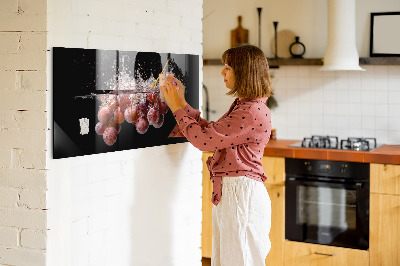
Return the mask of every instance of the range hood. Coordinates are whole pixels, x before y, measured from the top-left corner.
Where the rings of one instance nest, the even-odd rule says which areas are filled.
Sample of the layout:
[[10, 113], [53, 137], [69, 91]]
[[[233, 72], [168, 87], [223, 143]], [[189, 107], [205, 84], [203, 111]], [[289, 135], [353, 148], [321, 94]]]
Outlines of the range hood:
[[356, 46], [356, 23], [355, 19], [356, 11], [356, 5], [355, 0], [328, 0], [328, 42], [324, 57], [323, 65], [319, 70], [328, 71], [353, 70], [360, 71], [366, 71], [359, 66], [359, 57]]

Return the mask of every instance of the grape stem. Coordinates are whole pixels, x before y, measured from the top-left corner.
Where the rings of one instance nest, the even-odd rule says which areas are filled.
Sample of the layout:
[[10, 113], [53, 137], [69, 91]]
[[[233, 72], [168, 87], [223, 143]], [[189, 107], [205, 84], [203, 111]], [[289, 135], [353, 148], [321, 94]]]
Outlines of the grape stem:
[[[152, 89], [155, 85], [156, 86], [157, 83], [159, 79], [159, 75], [156, 80], [152, 85], [151, 87]], [[167, 65], [170, 60], [171, 59], [168, 59], [161, 73], [160, 73], [161, 75], [164, 71]]]

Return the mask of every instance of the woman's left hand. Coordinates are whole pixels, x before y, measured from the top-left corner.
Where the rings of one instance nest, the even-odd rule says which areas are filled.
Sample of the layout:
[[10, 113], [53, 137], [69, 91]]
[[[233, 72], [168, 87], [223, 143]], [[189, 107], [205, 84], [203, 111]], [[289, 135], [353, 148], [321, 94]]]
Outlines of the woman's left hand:
[[162, 91], [164, 95], [165, 100], [169, 108], [171, 109], [172, 113], [179, 109], [183, 109], [186, 107], [181, 105], [181, 98], [179, 94], [178, 95], [178, 90], [177, 83], [172, 79], [167, 78], [167, 79], [163, 87], [160, 88]]

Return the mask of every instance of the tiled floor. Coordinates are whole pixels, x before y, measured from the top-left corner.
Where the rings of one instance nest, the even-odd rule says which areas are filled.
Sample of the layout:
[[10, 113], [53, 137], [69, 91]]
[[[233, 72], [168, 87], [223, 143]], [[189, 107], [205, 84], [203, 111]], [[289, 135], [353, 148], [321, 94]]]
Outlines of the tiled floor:
[[202, 266], [211, 266], [211, 259], [209, 258], [204, 258], [203, 256], [202, 261]]

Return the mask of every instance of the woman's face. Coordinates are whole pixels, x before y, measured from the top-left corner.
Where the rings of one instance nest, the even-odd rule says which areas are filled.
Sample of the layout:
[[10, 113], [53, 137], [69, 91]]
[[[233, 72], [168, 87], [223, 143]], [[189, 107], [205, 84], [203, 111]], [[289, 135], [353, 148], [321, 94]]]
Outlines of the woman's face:
[[226, 63], [223, 69], [222, 68], [221, 75], [223, 76], [225, 85], [227, 88], [232, 89], [234, 88], [235, 81], [235, 77], [233, 69], [228, 65]]

